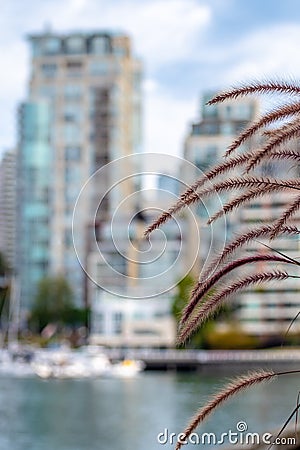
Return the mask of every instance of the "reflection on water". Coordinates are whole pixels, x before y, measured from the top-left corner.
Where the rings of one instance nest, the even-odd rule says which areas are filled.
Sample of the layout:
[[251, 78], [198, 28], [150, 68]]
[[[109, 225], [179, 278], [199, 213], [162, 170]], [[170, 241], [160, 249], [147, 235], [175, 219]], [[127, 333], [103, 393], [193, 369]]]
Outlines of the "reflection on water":
[[[203, 402], [210, 392], [214, 391], [225, 380], [213, 376], [167, 373], [146, 373], [135, 379], [62, 380], [16, 379], [0, 378], [0, 446], [1, 450], [122, 450], [153, 450], [174, 448], [170, 444], [160, 445], [157, 441], [157, 435], [166, 428], [171, 432], [180, 433], [187, 420]], [[243, 420], [247, 422], [249, 431], [265, 432], [276, 429], [285, 419], [294, 407], [300, 386], [297, 376], [280, 377], [277, 381], [252, 388], [223, 405], [197, 432], [210, 431], [221, 433], [230, 429], [235, 430], [237, 422]], [[182, 448], [194, 448], [190, 445]], [[213, 448], [204, 446], [200, 448]]]

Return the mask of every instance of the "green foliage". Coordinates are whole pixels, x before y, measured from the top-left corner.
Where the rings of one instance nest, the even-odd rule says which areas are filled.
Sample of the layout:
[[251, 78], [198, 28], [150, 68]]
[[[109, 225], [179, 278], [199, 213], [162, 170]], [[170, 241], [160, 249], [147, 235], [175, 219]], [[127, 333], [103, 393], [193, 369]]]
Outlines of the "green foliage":
[[66, 324], [74, 326], [79, 325], [86, 325], [89, 323], [89, 319], [90, 311], [88, 308], [81, 308], [71, 307], [73, 308], [68, 308], [63, 312], [62, 317], [62, 322]]
[[88, 311], [76, 308], [73, 302], [73, 293], [71, 287], [65, 278], [59, 276], [55, 277], [47, 277], [42, 279], [39, 284], [36, 296], [34, 300], [31, 312], [30, 323], [31, 328], [35, 329], [40, 332], [47, 324], [52, 323], [61, 326], [66, 324], [70, 325], [85, 324], [87, 320]]
[[257, 337], [251, 336], [244, 333], [242, 331], [236, 324], [229, 326], [225, 331], [220, 331], [216, 329], [209, 333], [206, 338], [207, 340], [208, 347], [212, 349], [251, 349], [259, 347], [259, 341]]
[[[172, 306], [172, 313], [177, 323], [178, 323], [181, 316], [182, 311], [188, 302], [190, 297], [190, 293], [195, 283], [194, 279], [189, 273], [178, 283], [177, 288], [177, 293], [174, 299]], [[207, 341], [206, 337], [214, 327], [213, 321], [207, 321], [201, 328], [192, 335], [188, 342], [186, 346], [188, 348], [207, 348]]]
[[0, 252], [0, 275], [1, 277], [5, 275], [9, 274], [11, 269], [10, 268], [3, 253]]
[[10, 268], [3, 253], [0, 252], [0, 277], [3, 281], [1, 282], [0, 289], [0, 309], [1, 327], [7, 327], [7, 323], [9, 319], [9, 311], [10, 289], [10, 281], [9, 276], [10, 272]]
[[1, 325], [8, 322], [9, 318], [10, 289], [10, 288], [11, 287], [7, 286], [5, 287], [1, 287], [0, 292], [0, 309]]
[[188, 274], [178, 283], [177, 288], [177, 293], [174, 299], [174, 301], [172, 305], [172, 313], [175, 318], [178, 323], [183, 309], [186, 305], [188, 301], [190, 296], [190, 292], [193, 287], [195, 283], [195, 281], [192, 276]]
[[[209, 348], [214, 349], [253, 348], [257, 346], [257, 341], [251, 337], [243, 334], [235, 328], [229, 330], [224, 333], [217, 331], [217, 326], [215, 323], [215, 317], [223, 320], [227, 323], [230, 322], [234, 308], [224, 304], [216, 313], [214, 318], [208, 320], [191, 335], [186, 346], [188, 348]], [[183, 310], [189, 300], [191, 291], [195, 284], [194, 278], [189, 274], [178, 283], [177, 287], [178, 289], [172, 307], [172, 313], [178, 324]], [[207, 298], [214, 293], [215, 289], [213, 287], [206, 296]]]

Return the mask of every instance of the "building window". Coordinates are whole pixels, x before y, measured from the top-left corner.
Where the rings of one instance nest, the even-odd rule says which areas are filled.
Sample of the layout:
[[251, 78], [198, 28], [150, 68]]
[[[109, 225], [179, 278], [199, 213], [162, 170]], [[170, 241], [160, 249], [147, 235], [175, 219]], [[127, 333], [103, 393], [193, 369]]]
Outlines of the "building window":
[[41, 272], [43, 273], [47, 272], [49, 265], [49, 264], [48, 260], [41, 260], [38, 265], [40, 269]]
[[121, 312], [115, 312], [113, 315], [113, 330], [114, 334], [120, 334], [122, 333], [122, 329], [123, 315]]
[[81, 61], [68, 61], [66, 65], [67, 73], [68, 76], [71, 77], [78, 77], [82, 75], [82, 71], [83, 65]]
[[230, 119], [232, 114], [232, 107], [230, 105], [226, 105], [225, 110], [225, 119]]
[[196, 159], [194, 163], [199, 170], [203, 172], [205, 172], [209, 167], [212, 163], [213, 162], [209, 160], [211, 159], [206, 158], [204, 159]]
[[227, 122], [229, 123], [223, 123], [221, 126], [221, 134], [226, 135], [230, 135], [234, 133], [234, 131], [231, 123]]
[[106, 75], [109, 73], [110, 69], [109, 65], [107, 61], [95, 61], [90, 64], [89, 71], [91, 75]]
[[208, 145], [206, 149], [207, 158], [211, 164], [214, 162], [215, 158], [217, 158], [218, 154], [218, 150], [217, 146], [213, 145]]
[[115, 46], [113, 50], [114, 55], [116, 55], [118, 57], [123, 57], [127, 56], [128, 52], [127, 48], [124, 46], [123, 46], [117, 45], [119, 46]]
[[82, 68], [82, 62], [80, 61], [68, 61], [66, 65], [67, 69], [71, 70], [75, 69], [77, 70]]
[[65, 207], [65, 215], [67, 218], [73, 215], [74, 209], [74, 204], [72, 201], [71, 203], [67, 203]]
[[57, 65], [55, 64], [42, 64], [41, 66], [41, 70], [44, 76], [49, 77], [54, 77], [56, 74], [57, 69]]
[[63, 117], [66, 122], [75, 122], [77, 123], [81, 121], [82, 117], [82, 110], [78, 108], [74, 108], [74, 105], [71, 103], [66, 103], [64, 109]]
[[73, 242], [72, 231], [71, 229], [66, 229], [64, 235], [64, 241], [65, 245], [67, 248], [71, 248], [73, 246]]
[[81, 148], [77, 146], [67, 146], [65, 149], [65, 160], [68, 161], [80, 161], [81, 155]]
[[201, 122], [203, 123], [193, 124], [192, 127], [192, 135], [210, 135], [219, 134], [219, 127], [218, 123], [210, 122]]
[[208, 134], [210, 135], [217, 134], [219, 133], [219, 129], [218, 124], [211, 122], [213, 123], [203, 123], [202, 126], [204, 134]]
[[84, 51], [84, 40], [80, 37], [79, 36], [77, 37], [73, 36], [75, 37], [71, 37], [66, 40], [66, 49], [68, 53], [76, 54], [81, 53]]
[[104, 332], [104, 317], [103, 313], [95, 312], [94, 313], [94, 317], [95, 315], [93, 326], [94, 330], [93, 328], [94, 333], [103, 334]]
[[66, 123], [64, 127], [64, 140], [66, 144], [77, 144], [80, 140], [80, 130], [75, 124], [71, 123]]
[[33, 56], [39, 56], [42, 52], [41, 44], [40, 41], [34, 40], [31, 42], [32, 48]]
[[193, 124], [192, 127], [192, 134], [193, 136], [198, 135], [202, 134], [201, 133], [201, 128], [200, 124]]
[[247, 122], [246, 121], [242, 121], [238, 120], [240, 121], [234, 123], [233, 132], [233, 134], [238, 134], [242, 132], [247, 125]]
[[240, 120], [251, 120], [252, 117], [254, 113], [254, 109], [252, 104], [241, 104], [236, 106], [237, 111], [236, 118]]
[[79, 186], [71, 184], [73, 185], [68, 185], [65, 190], [65, 202], [69, 204], [69, 206], [72, 206], [73, 203], [73, 209], [75, 205], [75, 202], [79, 193], [78, 187]]
[[109, 41], [107, 37], [101, 36], [103, 37], [96, 37], [92, 40], [91, 45], [91, 49], [92, 53], [97, 54], [104, 54], [108, 52], [109, 50]]
[[80, 85], [74, 85], [68, 84], [67, 86], [66, 84], [64, 91], [65, 99], [70, 100], [79, 100], [81, 97], [82, 93], [82, 89]]
[[61, 47], [61, 43], [60, 39], [52, 37], [50, 37], [46, 39], [44, 43], [44, 50], [46, 54], [55, 54], [60, 52]]
[[80, 166], [77, 164], [72, 164], [74, 165], [69, 165], [66, 167], [65, 168], [65, 181], [66, 185], [71, 185], [69, 184], [74, 183], [78, 188], [78, 179], [79, 181], [81, 177], [81, 173]]
[[50, 86], [44, 85], [39, 88], [38, 96], [49, 99], [54, 99], [55, 95], [55, 90], [54, 86]]
[[203, 117], [210, 118], [217, 118], [218, 116], [218, 109], [217, 105], [212, 105], [208, 107], [205, 106], [205, 103], [212, 98], [211, 97], [210, 95], [204, 97], [204, 104], [202, 109], [202, 113]]

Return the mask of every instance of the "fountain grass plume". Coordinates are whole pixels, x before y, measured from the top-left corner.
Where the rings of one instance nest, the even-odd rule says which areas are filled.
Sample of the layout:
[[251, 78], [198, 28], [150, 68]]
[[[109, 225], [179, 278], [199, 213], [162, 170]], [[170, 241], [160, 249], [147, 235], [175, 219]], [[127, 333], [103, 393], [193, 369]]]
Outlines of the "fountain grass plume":
[[259, 81], [254, 80], [253, 82], [247, 83], [241, 83], [240, 85], [226, 91], [224, 91], [216, 95], [210, 100], [207, 103], [207, 105], [212, 105], [223, 102], [229, 100], [233, 100], [253, 94], [286, 94], [294, 96], [300, 96], [300, 87], [298, 82], [292, 80], [288, 81], [273, 80]]
[[215, 313], [217, 309], [221, 307], [223, 302], [234, 294], [241, 290], [254, 285], [272, 281], [280, 281], [295, 277], [290, 275], [286, 272], [277, 270], [277, 271], [253, 274], [230, 283], [228, 286], [223, 286], [206, 299], [200, 306], [195, 315], [190, 320], [186, 321], [184, 326], [180, 331], [177, 340], [177, 345], [182, 345], [195, 331], [198, 328], [211, 316]]
[[[208, 267], [205, 271], [201, 276], [200, 280], [203, 281], [216, 270], [216, 267], [220, 266], [231, 256], [239, 249], [245, 245], [252, 243], [254, 239], [263, 238], [267, 238], [273, 235], [274, 229], [274, 225], [262, 225], [253, 229], [246, 230], [231, 241], [226, 245], [221, 253], [213, 259]], [[276, 237], [287, 235], [299, 235], [300, 231], [297, 227], [293, 226], [281, 226], [280, 230], [276, 233]]]
[[[201, 192], [197, 193], [198, 189], [208, 182], [223, 175], [229, 171], [245, 165], [253, 155], [253, 152], [247, 152], [247, 153], [233, 157], [220, 163], [207, 171], [207, 172], [181, 194], [177, 202], [166, 211], [159, 215], [148, 227], [145, 231], [145, 236], [149, 236], [151, 232], [158, 228], [173, 217], [174, 215], [178, 213], [184, 208], [196, 202], [201, 199]], [[270, 159], [275, 160], [287, 160], [300, 161], [300, 153], [296, 150], [287, 150], [279, 150], [269, 155]], [[213, 193], [213, 189], [208, 193]]]
[[179, 323], [180, 329], [182, 326], [192, 313], [196, 306], [202, 299], [205, 294], [218, 282], [225, 276], [229, 275], [232, 271], [243, 266], [259, 262], [274, 262], [287, 264], [300, 265], [300, 264], [295, 261], [292, 261], [284, 257], [270, 254], [258, 254], [251, 256], [249, 256], [232, 261], [215, 273], [208, 279], [205, 281], [200, 281], [196, 284], [191, 293], [191, 297], [189, 302], [183, 310], [181, 319]]
[[[278, 218], [269, 217], [269, 223], [263, 223], [240, 233], [233, 241], [228, 243], [222, 252], [213, 257], [191, 292], [189, 301], [182, 311], [178, 332], [178, 343], [183, 344], [200, 325], [209, 317], [216, 312], [223, 302], [242, 289], [249, 289], [257, 284], [275, 281], [283, 282], [286, 278], [300, 278], [278, 269], [271, 271], [264, 267], [261, 271], [240, 276], [240, 270], [250, 267], [255, 269], [255, 263], [273, 264], [300, 266], [297, 260], [264, 243], [258, 243], [259, 238], [271, 240], [279, 237], [297, 235], [300, 231], [293, 221], [300, 208], [300, 182], [298, 172], [294, 178], [288, 178], [288, 170], [276, 172], [281, 176], [269, 177], [261, 174], [264, 166], [271, 162], [275, 169], [283, 162], [291, 163], [300, 161], [300, 146], [297, 141], [300, 135], [300, 85], [297, 81], [263, 80], [240, 85], [216, 95], [207, 104], [212, 105], [242, 98], [249, 95], [270, 95], [283, 96], [284, 103], [265, 113], [241, 132], [228, 147], [223, 161], [208, 170], [183, 193], [175, 204], [157, 218], [145, 231], [146, 236], [186, 207], [202, 201], [207, 197], [230, 194], [231, 196], [223, 208], [213, 213], [208, 222], [210, 224], [224, 215], [240, 209], [265, 196], [285, 192], [289, 193]], [[185, 430], [184, 435], [186, 439], [200, 423], [220, 405], [229, 398], [250, 386], [272, 379], [277, 375], [285, 375], [289, 373], [300, 373], [298, 370], [276, 373], [269, 371], [256, 372], [236, 378], [198, 411]], [[246, 255], [232, 261], [228, 259], [238, 250], [242, 251], [254, 242], [265, 247], [269, 253], [258, 253], [251, 256]], [[249, 143], [249, 149], [239, 155], [230, 155], [245, 143]], [[239, 273], [237, 279], [229, 280], [237, 269]], [[182, 443], [177, 442], [176, 450], [181, 449]]]
[[[259, 131], [263, 129], [263, 133], [270, 130], [265, 130], [264, 128], [277, 121], [287, 117], [292, 116], [300, 111], [300, 101], [286, 105], [281, 105], [264, 115], [258, 120], [245, 129], [240, 134], [232, 143], [228, 148], [227, 155], [231, 154], [235, 150], [238, 148], [245, 142], [251, 138]], [[275, 130], [271, 130], [271, 132]]]
[[199, 409], [183, 433], [183, 437], [180, 442], [177, 443], [176, 450], [178, 450], [182, 447], [183, 443], [199, 425], [202, 422], [211, 414], [215, 411], [216, 408], [233, 396], [254, 385], [274, 379], [277, 375], [272, 371], [259, 371], [255, 372], [249, 372], [248, 374], [234, 378], [220, 391], [215, 394], [205, 406]]
[[248, 173], [256, 167], [260, 163], [268, 157], [270, 153], [287, 142], [300, 136], [300, 117], [298, 113], [296, 118], [292, 121], [288, 123], [283, 126], [271, 136], [269, 140], [266, 145], [254, 152], [252, 156], [249, 160], [246, 167], [246, 172]]
[[277, 237], [280, 232], [280, 231], [287, 221], [293, 217], [298, 211], [300, 207], [300, 197], [298, 194], [297, 196], [293, 198], [293, 199], [289, 205], [284, 211], [277, 221], [275, 222], [273, 231], [272, 232], [269, 239], [273, 239]]

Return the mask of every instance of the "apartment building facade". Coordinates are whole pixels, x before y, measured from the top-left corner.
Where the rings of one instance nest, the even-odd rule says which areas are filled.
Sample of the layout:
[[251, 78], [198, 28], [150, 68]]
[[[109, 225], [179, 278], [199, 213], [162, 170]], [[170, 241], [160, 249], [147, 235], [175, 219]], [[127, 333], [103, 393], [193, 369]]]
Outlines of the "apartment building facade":
[[[20, 243], [17, 257], [23, 307], [27, 309], [31, 305], [38, 281], [44, 276], [58, 274], [65, 276], [73, 288], [78, 306], [82, 306], [86, 300], [85, 275], [78, 261], [73, 244], [73, 237], [76, 241], [78, 251], [84, 259], [88, 248], [88, 228], [93, 223], [95, 214], [91, 205], [110, 188], [111, 180], [104, 176], [99, 184], [90, 188], [88, 199], [77, 216], [76, 235], [72, 236], [72, 218], [76, 199], [81, 189], [95, 171], [115, 159], [141, 150], [141, 63], [132, 53], [130, 38], [125, 34], [96, 31], [86, 33], [78, 32], [63, 34], [48, 32], [28, 36], [32, 58], [28, 97], [19, 109], [18, 176], [18, 236], [24, 236]], [[106, 220], [117, 205], [122, 194], [117, 192], [113, 196], [107, 195], [101, 209], [95, 213], [100, 221]], [[130, 189], [129, 182], [121, 185], [119, 189]]]
[[[235, 308], [233, 317], [241, 330], [248, 334], [268, 338], [276, 336], [283, 336], [292, 324], [290, 333], [299, 333], [300, 326], [298, 321], [293, 321], [300, 309], [298, 280], [292, 278], [285, 281], [268, 283], [243, 290], [234, 299]], [[185, 157], [196, 165], [194, 179], [198, 171], [203, 171], [220, 161], [227, 147], [247, 124], [255, 119], [258, 113], [258, 105], [255, 100], [247, 99], [237, 101], [232, 104], [228, 103], [205, 107], [205, 103], [212, 94], [203, 96], [202, 115], [202, 120], [192, 125], [192, 130], [185, 142]], [[276, 193], [261, 197], [244, 206], [224, 220], [217, 220], [213, 227], [206, 227], [205, 224], [211, 213], [221, 208], [226, 196], [219, 198], [215, 196], [210, 200], [205, 200], [203, 204], [195, 208], [195, 214], [199, 217], [198, 221], [200, 232], [200, 256], [196, 274], [200, 272], [205, 265], [205, 258], [222, 250], [222, 246], [238, 233], [248, 230], [252, 227], [267, 224], [281, 215], [289, 200], [286, 193]], [[259, 170], [258, 175], [270, 177], [280, 176], [281, 173], [288, 173], [290, 177], [299, 175], [299, 169], [295, 164], [279, 163], [264, 163]], [[296, 236], [280, 237], [272, 242], [273, 250], [282, 252], [292, 258], [297, 258], [299, 254], [299, 238]], [[247, 254], [269, 252], [263, 244], [270, 243], [262, 238], [245, 248]], [[273, 264], [261, 262], [248, 269], [249, 273], [260, 272], [271, 269], [287, 269], [277, 264]], [[298, 213], [293, 216], [293, 225], [299, 226], [300, 218]], [[246, 146], [241, 146], [239, 153], [248, 150]], [[194, 181], [192, 173], [188, 174], [190, 181]], [[213, 246], [213, 252], [209, 251]]]
[[[258, 111], [258, 102], [253, 99], [242, 99], [232, 104], [222, 103], [210, 106], [206, 105], [207, 101], [213, 97], [214, 92], [205, 92], [202, 97], [200, 107], [201, 119], [191, 124], [190, 130], [184, 142], [184, 158], [194, 165], [184, 164], [184, 179], [188, 186], [203, 175], [207, 169], [221, 161], [227, 148], [241, 130], [257, 117]], [[197, 221], [200, 232], [200, 251], [198, 261], [194, 266], [193, 273], [195, 277], [204, 269], [209, 259], [224, 246], [225, 241], [230, 238], [237, 216], [230, 219], [223, 217], [207, 227], [207, 221], [215, 211], [221, 209], [224, 202], [228, 199], [228, 195], [215, 195], [210, 198], [206, 198], [193, 207], [194, 215], [190, 220]], [[187, 259], [192, 252], [194, 239], [191, 232], [188, 237], [187, 248]], [[246, 150], [249, 145], [243, 145], [241, 151]]]

